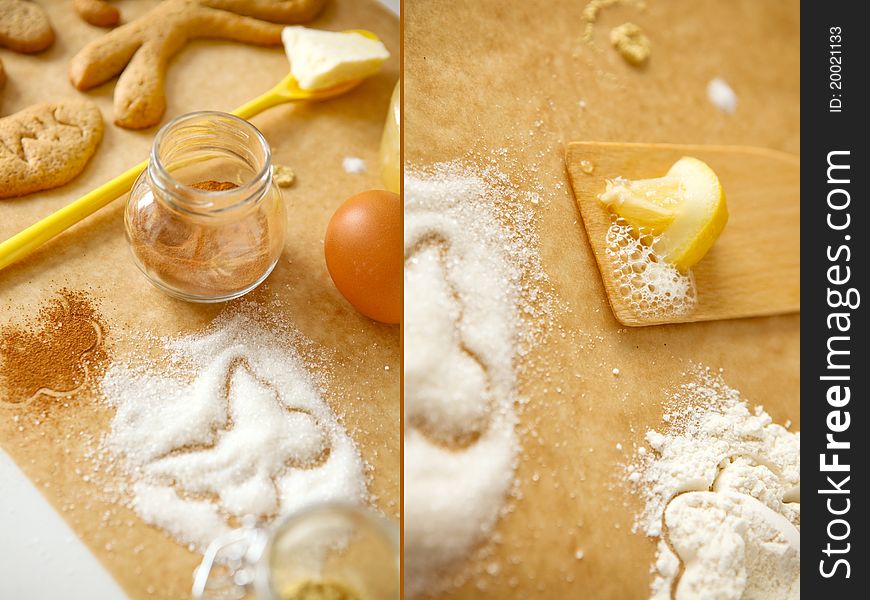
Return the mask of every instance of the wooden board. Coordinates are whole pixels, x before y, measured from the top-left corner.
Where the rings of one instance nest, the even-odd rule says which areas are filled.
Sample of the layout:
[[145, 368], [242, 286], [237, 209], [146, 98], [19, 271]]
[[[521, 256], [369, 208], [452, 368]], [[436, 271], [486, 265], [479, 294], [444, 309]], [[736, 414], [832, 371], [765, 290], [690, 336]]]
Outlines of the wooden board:
[[[313, 105], [279, 106], [252, 120], [272, 146], [274, 162], [290, 166], [297, 175], [296, 185], [283, 191], [289, 215], [286, 248], [272, 276], [250, 299], [265, 306], [280, 301], [274, 315], [295, 327], [333, 358], [326, 398], [354, 439], [371, 468], [369, 489], [378, 507], [393, 519], [399, 517], [400, 395], [400, 352], [398, 328], [376, 324], [355, 312], [334, 287], [324, 264], [322, 240], [328, 219], [340, 203], [354, 193], [381, 186], [378, 170], [379, 145], [389, 99], [399, 75], [399, 25], [396, 16], [370, 0], [332, 0], [313, 26], [336, 30], [363, 28], [376, 32], [393, 54], [381, 72], [344, 97]], [[86, 448], [106, 431], [112, 411], [96, 401], [92, 385], [68, 403], [42, 402], [23, 407], [0, 402], [0, 444], [45, 495], [133, 599], [189, 598], [193, 570], [201, 558], [142, 521], [132, 511], [105, 499], [98, 477], [82, 480], [90, 463]], [[220, 312], [221, 306], [189, 304], [171, 299], [150, 285], [134, 266], [125, 241], [122, 215], [125, 198], [119, 200], [0, 274], [0, 323], [18, 322], [61, 288], [88, 289], [100, 300], [113, 355], [121, 359], [137, 352], [138, 331], [170, 336], [200, 330]], [[111, 124], [113, 81], [83, 95], [72, 88], [67, 79], [67, 64], [77, 49], [105, 32], [78, 19], [69, 0], [43, 1], [57, 32], [57, 42], [44, 53], [26, 56], [0, 49], [9, 82], [0, 96], [0, 110], [5, 116], [36, 102], [84, 96], [98, 103], [106, 121], [106, 135], [92, 161], [80, 176], [61, 189], [0, 202], [0, 235], [3, 239], [144, 159], [157, 129], [126, 131]], [[231, 110], [273, 86], [289, 70], [282, 48], [261, 48], [223, 41], [198, 41], [190, 44], [170, 62], [166, 87], [169, 108], [162, 123], [182, 113], [204, 109]], [[116, 1], [126, 22], [147, 11], [156, 1]], [[341, 164], [345, 156], [363, 157], [370, 168], [366, 174], [346, 173]], [[25, 543], [3, 538], [5, 544]]]
[[[590, 244], [595, 255], [611, 307], [618, 321], [624, 325], [637, 326], [781, 314], [800, 311], [800, 161], [798, 156], [759, 148], [656, 144], [626, 144], [580, 142], [567, 145], [566, 164], [575, 197]], [[635, 312], [619, 289], [607, 250], [606, 236], [611, 222], [610, 213], [597, 198], [605, 188], [606, 180], [621, 176], [630, 180], [663, 176], [672, 164], [684, 156], [692, 156], [706, 162], [716, 173], [726, 194], [729, 216], [727, 227], [709, 252], [692, 270], [698, 300], [693, 311], [677, 316], [642, 317]], [[585, 160], [595, 168], [587, 174], [580, 164]]]
[[[564, 162], [567, 143], [578, 140], [758, 146], [800, 154], [800, 14], [798, 1], [649, 0], [645, 11], [622, 5], [602, 10], [590, 44], [584, 41], [583, 0], [467, 1], [407, 0], [404, 5], [404, 160], [412, 166], [457, 159], [484, 166], [493, 158], [523, 192], [536, 193], [541, 257], [562, 305], [548, 337], [520, 363], [521, 392], [529, 399], [520, 412], [522, 454], [517, 473], [521, 497], [497, 524], [498, 543], [470, 563], [476, 573], [449, 598], [585, 598], [591, 600], [648, 599], [655, 542], [631, 531], [634, 516], [641, 505], [624, 486], [621, 465], [649, 428], [661, 427], [667, 390], [686, 381], [693, 363], [724, 369], [723, 377], [753, 404], [762, 404], [777, 422], [800, 428], [800, 318], [799, 314], [637, 328], [624, 328], [613, 315], [571, 191]], [[609, 29], [629, 21], [641, 26], [652, 41], [651, 61], [641, 70], [628, 65], [609, 45]], [[707, 100], [706, 85], [714, 77], [724, 78], [740, 99], [735, 115], [724, 115]], [[486, 567], [494, 563], [500, 567], [496, 576], [486, 575]]]

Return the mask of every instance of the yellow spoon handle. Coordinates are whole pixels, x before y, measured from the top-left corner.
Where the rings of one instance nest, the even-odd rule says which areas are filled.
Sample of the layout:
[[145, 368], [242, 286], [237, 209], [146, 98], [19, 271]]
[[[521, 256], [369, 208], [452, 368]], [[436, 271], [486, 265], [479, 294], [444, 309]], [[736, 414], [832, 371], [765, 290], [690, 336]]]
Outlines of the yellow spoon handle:
[[290, 98], [278, 93], [273, 89], [250, 101], [241, 106], [231, 113], [243, 119], [248, 120], [267, 109], [288, 101]]
[[8, 239], [0, 243], [0, 270], [24, 257], [49, 240], [95, 212], [129, 190], [140, 173], [147, 167], [148, 161], [144, 161], [71, 203], [53, 213]]
[[[118, 197], [129, 191], [139, 174], [147, 167], [148, 161], [146, 160], [46, 217], [15, 235], [0, 243], [0, 270], [26, 256], [46, 242], [105, 206]], [[241, 118], [248, 119], [273, 106], [292, 99], [278, 93], [273, 89], [254, 99], [232, 112]]]

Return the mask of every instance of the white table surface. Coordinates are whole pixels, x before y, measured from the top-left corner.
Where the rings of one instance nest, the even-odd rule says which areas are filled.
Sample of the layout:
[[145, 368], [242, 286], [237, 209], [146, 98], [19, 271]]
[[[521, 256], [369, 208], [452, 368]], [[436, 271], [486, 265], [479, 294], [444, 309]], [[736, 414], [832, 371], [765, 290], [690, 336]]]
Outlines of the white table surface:
[[[0, 448], [0, 600], [38, 600], [57, 599], [119, 600], [127, 597], [114, 580], [8, 456]], [[378, 0], [398, 14], [401, 0]]]

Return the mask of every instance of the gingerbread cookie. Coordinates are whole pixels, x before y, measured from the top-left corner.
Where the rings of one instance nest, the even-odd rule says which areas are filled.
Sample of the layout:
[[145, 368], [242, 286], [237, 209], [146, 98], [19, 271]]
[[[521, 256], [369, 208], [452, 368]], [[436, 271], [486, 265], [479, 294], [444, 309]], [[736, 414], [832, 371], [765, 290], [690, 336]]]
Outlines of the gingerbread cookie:
[[281, 40], [282, 24], [304, 22], [316, 17], [326, 0], [166, 0], [145, 15], [112, 31], [84, 47], [72, 60], [69, 73], [71, 81], [78, 90], [86, 90], [101, 84], [121, 73], [114, 92], [114, 122], [121, 127], [136, 129], [148, 127], [159, 122], [165, 110], [164, 77], [167, 63], [189, 40], [199, 38], [216, 38], [260, 45], [279, 45]]
[[[54, 42], [54, 32], [44, 11], [38, 5], [22, 0], [0, 0], [0, 47], [5, 47], [20, 53], [33, 53], [46, 49]], [[6, 79], [5, 72], [2, 62], [0, 62], [0, 91], [4, 87]]]
[[104, 0], [73, 0], [73, 8], [83, 20], [92, 25], [100, 27], [114, 27], [120, 22], [120, 12], [113, 6]]
[[37, 5], [23, 0], [0, 0], [0, 46], [22, 53], [35, 53], [47, 48], [54, 42], [54, 33], [47, 16], [43, 9]]
[[0, 198], [15, 197], [60, 186], [68, 182], [81, 172], [93, 154], [103, 135], [103, 121], [99, 109], [90, 101], [76, 99], [35, 105], [0, 119]]

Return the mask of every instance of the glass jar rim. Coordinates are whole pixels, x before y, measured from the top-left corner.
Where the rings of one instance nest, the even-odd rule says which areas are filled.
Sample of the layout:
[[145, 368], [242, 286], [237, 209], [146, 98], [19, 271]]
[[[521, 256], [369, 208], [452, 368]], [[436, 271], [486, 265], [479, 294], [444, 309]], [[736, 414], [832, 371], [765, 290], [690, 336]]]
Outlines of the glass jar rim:
[[270, 533], [255, 568], [254, 589], [258, 598], [275, 598], [271, 570], [271, 560], [277, 539], [281, 532], [314, 516], [331, 513], [358, 519], [372, 529], [396, 554], [396, 570], [400, 574], [400, 538], [398, 530], [391, 521], [371, 508], [348, 502], [334, 500], [307, 506], [288, 514], [270, 526]]
[[[268, 191], [272, 176], [271, 148], [260, 130], [248, 121], [230, 113], [211, 110], [190, 112], [177, 116], [160, 128], [155, 137], [150, 150], [148, 170], [152, 180], [161, 190], [174, 199], [178, 195], [176, 190], [207, 198], [221, 199], [249, 191], [239, 202], [213, 209], [208, 207], [189, 202], [171, 202], [173, 207], [184, 212], [201, 215], [217, 214], [236, 209], [260, 198]], [[257, 143], [262, 153], [263, 165], [253, 178], [237, 187], [224, 190], [211, 190], [199, 188], [176, 180], [160, 158], [160, 150], [167, 136], [174, 132], [181, 125], [189, 121], [210, 118], [220, 118], [233, 122], [251, 136]], [[175, 190], [168, 189], [159, 183], [162, 181], [173, 181]]]

